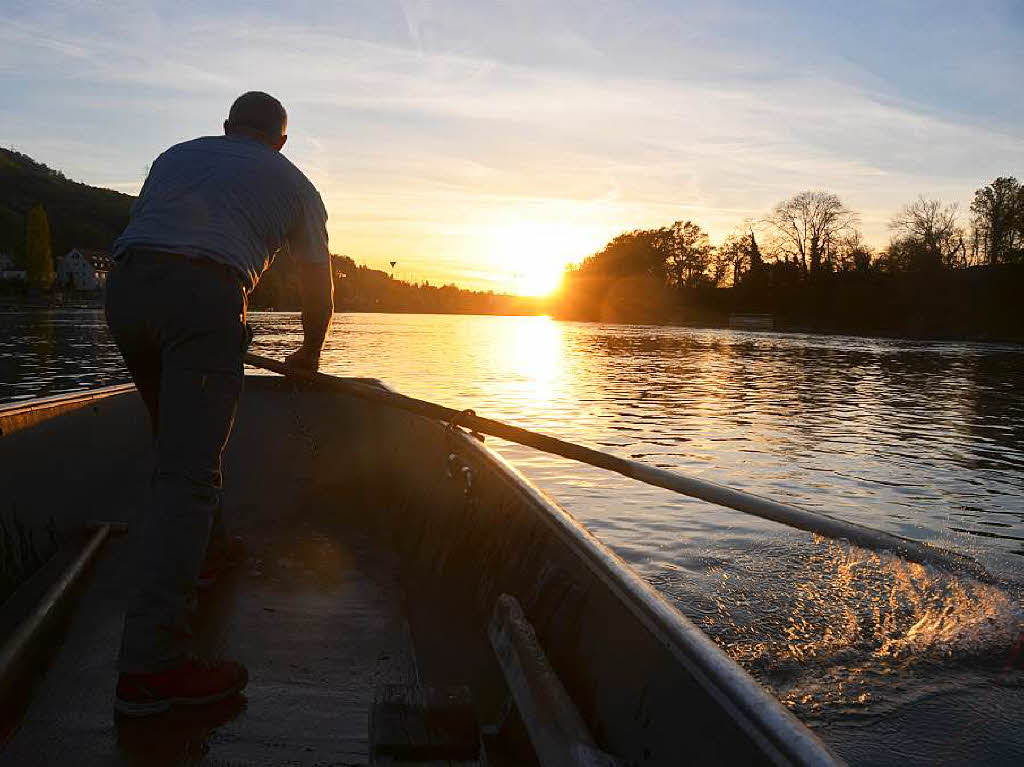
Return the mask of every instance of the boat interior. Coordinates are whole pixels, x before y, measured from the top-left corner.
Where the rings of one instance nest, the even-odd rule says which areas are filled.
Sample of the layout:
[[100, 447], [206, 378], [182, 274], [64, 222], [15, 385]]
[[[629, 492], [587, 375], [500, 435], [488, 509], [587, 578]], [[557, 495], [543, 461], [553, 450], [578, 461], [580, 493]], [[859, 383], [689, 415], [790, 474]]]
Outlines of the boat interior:
[[521, 764], [829, 764], [834, 759], [819, 740], [577, 522], [473, 436], [458, 428], [270, 376], [249, 376], [225, 459], [225, 505], [228, 527], [247, 542], [247, 561], [195, 602], [196, 654], [234, 658], [248, 664], [251, 680], [244, 695], [214, 706], [132, 721], [114, 716], [112, 702], [123, 609], [139, 561], [130, 522], [144, 510], [153, 456], [148, 418], [132, 387], [112, 387], [92, 396], [57, 398], [49, 406], [1, 411], [0, 488], [21, 516], [54, 520], [66, 541], [77, 542], [90, 519], [130, 523], [127, 534], [109, 536], [44, 649], [45, 657], [8, 729], [4, 756], [13, 764]]

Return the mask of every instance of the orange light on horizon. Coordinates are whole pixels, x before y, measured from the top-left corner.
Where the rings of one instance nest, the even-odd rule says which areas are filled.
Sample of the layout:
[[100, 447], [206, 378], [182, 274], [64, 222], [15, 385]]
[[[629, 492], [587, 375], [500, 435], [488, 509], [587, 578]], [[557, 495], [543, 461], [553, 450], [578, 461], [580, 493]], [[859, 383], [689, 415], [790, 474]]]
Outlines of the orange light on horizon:
[[476, 215], [469, 213], [455, 222], [438, 217], [431, 220], [425, 234], [412, 236], [403, 226], [387, 227], [364, 225], [357, 221], [331, 232], [332, 241], [343, 242], [354, 261], [391, 274], [390, 261], [397, 260], [393, 275], [398, 279], [415, 282], [428, 281], [436, 285], [453, 284], [461, 288], [533, 297], [547, 297], [559, 289], [567, 265], [574, 263], [599, 250], [622, 227], [616, 219], [582, 206], [582, 211], [552, 203], [554, 210], [539, 217], [535, 210], [517, 211], [515, 206]]
[[566, 266], [588, 252], [588, 245], [594, 237], [592, 232], [576, 225], [561, 222], [517, 221], [496, 227], [488, 234], [493, 243], [492, 257], [498, 266], [511, 272], [508, 288], [519, 295], [543, 297], [551, 294], [558, 289]]

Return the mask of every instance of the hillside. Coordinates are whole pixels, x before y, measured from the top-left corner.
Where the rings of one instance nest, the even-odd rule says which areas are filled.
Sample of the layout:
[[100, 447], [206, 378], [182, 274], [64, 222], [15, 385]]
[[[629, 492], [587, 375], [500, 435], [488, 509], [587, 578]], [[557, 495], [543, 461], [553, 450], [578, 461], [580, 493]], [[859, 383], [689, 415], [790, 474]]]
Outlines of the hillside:
[[20, 262], [23, 246], [26, 214], [35, 203], [42, 203], [48, 215], [54, 258], [76, 246], [108, 250], [127, 223], [132, 197], [121, 193], [72, 181], [59, 172], [16, 151], [0, 148], [0, 252], [7, 252]]
[[[15, 151], [0, 148], [0, 253], [10, 253], [20, 265], [24, 259], [25, 219], [30, 207], [41, 202], [48, 215], [54, 259], [75, 247], [109, 250], [114, 240], [126, 226], [133, 197], [107, 189], [94, 187], [70, 180], [64, 174]], [[452, 285], [411, 284], [394, 278], [384, 272], [359, 265], [346, 256], [331, 255], [335, 262], [336, 288], [336, 306], [339, 311], [374, 311], [501, 314], [536, 314], [542, 311], [542, 302], [534, 298], [465, 290]], [[300, 307], [299, 288], [285, 255], [264, 275], [250, 300], [251, 308], [293, 310]], [[8, 290], [24, 290], [21, 286], [8, 286]]]

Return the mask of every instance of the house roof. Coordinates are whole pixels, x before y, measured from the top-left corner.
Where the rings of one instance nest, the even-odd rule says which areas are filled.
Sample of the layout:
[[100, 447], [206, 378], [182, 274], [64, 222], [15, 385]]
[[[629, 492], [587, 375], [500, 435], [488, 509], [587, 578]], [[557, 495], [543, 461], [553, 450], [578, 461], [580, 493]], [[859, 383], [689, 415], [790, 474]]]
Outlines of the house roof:
[[70, 255], [76, 252], [80, 254], [89, 262], [92, 267], [98, 271], [108, 271], [112, 265], [112, 259], [109, 252], [104, 250], [84, 248], [75, 248], [67, 254]]

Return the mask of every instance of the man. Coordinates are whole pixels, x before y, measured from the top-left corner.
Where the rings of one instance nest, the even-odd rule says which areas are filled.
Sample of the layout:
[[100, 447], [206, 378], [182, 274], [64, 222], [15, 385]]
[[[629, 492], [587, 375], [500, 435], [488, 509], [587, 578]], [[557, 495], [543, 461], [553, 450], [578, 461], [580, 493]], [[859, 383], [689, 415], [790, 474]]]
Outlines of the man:
[[310, 181], [279, 152], [287, 138], [287, 116], [282, 104], [264, 92], [246, 92], [233, 103], [222, 136], [200, 138], [173, 146], [156, 159], [113, 253], [117, 263], [107, 283], [107, 322], [150, 413], [156, 445], [157, 463], [152, 482], [152, 503], [139, 523], [140, 567], [125, 617], [115, 708], [125, 715], [142, 716], [166, 711], [173, 705], [208, 704], [242, 691], [249, 677], [243, 665], [231, 661], [203, 662], [189, 657], [189, 604], [201, 573], [209, 581], [232, 555], [221, 517], [221, 456], [231, 431], [243, 376], [243, 355], [251, 337], [245, 323], [248, 295], [281, 246], [288, 244], [302, 288], [304, 343], [286, 362], [293, 370], [315, 372], [333, 311], [333, 291], [323, 202]]

